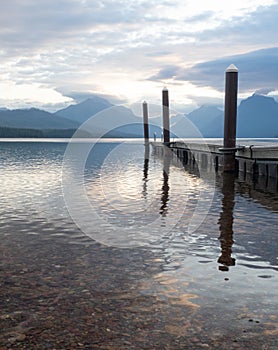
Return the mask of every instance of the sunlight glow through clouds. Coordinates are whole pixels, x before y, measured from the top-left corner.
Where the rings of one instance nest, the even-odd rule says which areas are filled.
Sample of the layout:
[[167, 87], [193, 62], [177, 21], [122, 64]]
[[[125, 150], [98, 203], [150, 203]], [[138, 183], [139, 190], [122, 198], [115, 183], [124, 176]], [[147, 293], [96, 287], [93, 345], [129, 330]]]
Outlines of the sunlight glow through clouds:
[[5, 83], [0, 83], [1, 100], [5, 100], [8, 102], [14, 100], [16, 95], [21, 100], [27, 102], [25, 103], [30, 103], [35, 102], [44, 104], [47, 101], [51, 103], [56, 104], [73, 101], [71, 99], [64, 96], [60, 93], [49, 87], [44, 87], [40, 84], [35, 83], [31, 84], [15, 84], [11, 82], [7, 82]]
[[[76, 0], [56, 2], [41, 0], [39, 7], [37, 0], [10, 0], [0, 4], [0, 38], [2, 45], [0, 52], [0, 107], [11, 106], [14, 100], [17, 107], [22, 100], [22, 106], [33, 104], [41, 106], [67, 104], [74, 102], [70, 97], [74, 91], [84, 94], [97, 93], [110, 95], [130, 103], [138, 102], [146, 99], [153, 103], [159, 103], [162, 87], [167, 85], [170, 92], [171, 102], [183, 105], [204, 101], [223, 103], [223, 93], [215, 81], [224, 79], [224, 68], [218, 69], [217, 63], [213, 62], [226, 57], [228, 61], [240, 54], [249, 54], [247, 59], [253, 60], [255, 75], [258, 69], [265, 80], [256, 82], [256, 89], [269, 86], [278, 89], [274, 82], [276, 66], [274, 54], [268, 52], [257, 62], [256, 50], [278, 47], [276, 33], [278, 29], [276, 17], [278, 6], [278, 0], [235, 0], [231, 1], [183, 0], [101, 0]], [[208, 63], [209, 72], [196, 64]], [[263, 71], [263, 64], [267, 59], [269, 70]], [[244, 73], [239, 66], [240, 75]], [[243, 95], [246, 91], [238, 91]]]

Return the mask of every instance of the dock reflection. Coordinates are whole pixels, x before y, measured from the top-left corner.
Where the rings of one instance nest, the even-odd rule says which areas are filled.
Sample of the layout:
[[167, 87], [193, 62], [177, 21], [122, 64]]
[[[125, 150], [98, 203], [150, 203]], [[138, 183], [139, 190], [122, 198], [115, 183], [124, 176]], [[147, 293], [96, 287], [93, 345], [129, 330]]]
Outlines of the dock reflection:
[[166, 217], [168, 211], [169, 193], [170, 188], [169, 183], [169, 177], [171, 156], [171, 152], [166, 146], [164, 150], [163, 161], [163, 181], [161, 195], [161, 205], [159, 213], [160, 213], [162, 217]]
[[219, 270], [224, 271], [228, 271], [230, 266], [235, 266], [235, 258], [232, 257], [232, 246], [234, 242], [233, 237], [233, 219], [234, 221], [233, 213], [235, 201], [235, 175], [233, 174], [225, 173], [221, 176], [223, 177], [222, 190], [223, 197], [222, 202], [222, 211], [220, 215], [219, 224], [220, 235], [219, 237], [221, 248], [221, 254], [218, 259], [218, 263], [220, 263]]
[[149, 169], [149, 162], [150, 152], [150, 148], [149, 144], [145, 144], [144, 162], [143, 171], [143, 187], [142, 192], [143, 198], [147, 198], [148, 191], [147, 190], [148, 177]]

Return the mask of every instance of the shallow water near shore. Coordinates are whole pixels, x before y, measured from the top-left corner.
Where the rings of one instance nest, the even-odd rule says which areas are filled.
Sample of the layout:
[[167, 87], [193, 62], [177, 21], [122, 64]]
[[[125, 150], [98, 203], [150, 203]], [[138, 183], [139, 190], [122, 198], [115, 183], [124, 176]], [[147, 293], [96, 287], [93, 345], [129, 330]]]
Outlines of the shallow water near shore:
[[[206, 173], [205, 169], [187, 168], [171, 157], [162, 159], [154, 154], [140, 142], [109, 141], [95, 145], [86, 162], [83, 177], [75, 174], [81, 148], [65, 162], [64, 157], [67, 146], [66, 142], [0, 142], [0, 177], [1, 181], [0, 218], [0, 301], [0, 349], [137, 349], [276, 349], [278, 332], [277, 251], [278, 201], [277, 187], [266, 188], [229, 176]], [[75, 196], [75, 186], [84, 186], [86, 198]], [[70, 194], [71, 204], [64, 196], [68, 188]]]

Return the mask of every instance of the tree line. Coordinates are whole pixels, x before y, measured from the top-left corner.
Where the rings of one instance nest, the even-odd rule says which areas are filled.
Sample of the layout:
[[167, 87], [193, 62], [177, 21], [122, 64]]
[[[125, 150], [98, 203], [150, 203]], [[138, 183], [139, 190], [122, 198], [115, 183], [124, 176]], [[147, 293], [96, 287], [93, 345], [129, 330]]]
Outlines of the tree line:
[[[42, 130], [36, 129], [20, 128], [4, 127], [0, 127], [0, 138], [68, 138], [72, 137], [74, 133], [77, 130], [73, 129], [46, 129]], [[84, 133], [84, 137], [90, 137], [91, 135], [85, 132]]]

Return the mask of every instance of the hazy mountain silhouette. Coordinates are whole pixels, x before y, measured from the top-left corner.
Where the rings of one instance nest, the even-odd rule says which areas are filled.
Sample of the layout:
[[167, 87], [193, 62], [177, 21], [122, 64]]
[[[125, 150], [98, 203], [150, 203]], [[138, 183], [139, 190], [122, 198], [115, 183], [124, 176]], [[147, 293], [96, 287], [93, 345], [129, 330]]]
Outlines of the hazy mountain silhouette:
[[[253, 95], [244, 100], [242, 100], [238, 107], [237, 118], [237, 137], [252, 138], [258, 138], [277, 137], [278, 133], [278, 104], [274, 98], [262, 95], [254, 94]], [[171, 131], [180, 137], [197, 137], [198, 133], [190, 123], [191, 121], [194, 125], [204, 137], [223, 137], [224, 123], [224, 112], [213, 106], [203, 106], [186, 115], [181, 121], [172, 126]]]
[[223, 112], [215, 106], [201, 106], [201, 107], [193, 111], [186, 115], [171, 127], [171, 132], [179, 137], [200, 137], [201, 135], [204, 137], [220, 137], [222, 122], [223, 117], [222, 116]]
[[[104, 136], [115, 137], [143, 137], [143, 128], [142, 117], [137, 116], [129, 109], [123, 106], [111, 106], [113, 107], [102, 110], [101, 113], [96, 113], [92, 118], [88, 118], [88, 121], [82, 127], [94, 137], [100, 137]], [[160, 127], [150, 126], [150, 134], [156, 132], [160, 131]]]
[[[77, 122], [81, 125], [92, 117], [94, 118], [84, 127], [93, 137], [101, 137], [105, 135], [107, 137], [143, 137], [143, 130], [142, 117], [137, 116], [129, 109], [123, 106], [116, 106], [104, 99], [96, 96], [96, 97], [87, 99], [80, 103], [73, 105], [61, 110], [57, 111], [55, 115], [61, 116]], [[150, 136], [155, 132], [159, 135], [160, 133], [160, 127], [150, 126]]]
[[263, 137], [275, 137], [278, 133], [278, 104], [274, 98], [256, 94], [254, 94], [250, 97], [249, 97], [241, 102], [238, 108], [237, 127], [237, 137], [254, 137], [258, 138]]
[[4, 110], [0, 110], [0, 126], [3, 127], [30, 129], [74, 129], [78, 127], [78, 123], [74, 121], [57, 116], [45, 111], [34, 108], [29, 109]]
[[55, 113], [56, 116], [60, 116], [77, 122], [81, 124], [92, 116], [101, 111], [111, 107], [113, 106], [110, 102], [104, 99], [97, 96], [94, 96], [96, 97], [86, 99], [86, 100], [80, 103], [73, 105], [71, 105], [65, 108], [60, 110]]
[[[25, 129], [42, 130], [54, 130], [48, 135], [52, 135], [58, 138], [59, 132], [55, 134], [55, 130], [70, 130], [69, 136], [86, 120], [91, 120], [89, 127], [85, 131], [90, 133], [91, 136], [96, 137], [106, 136], [113, 137], [143, 137], [143, 129], [142, 116], [137, 116], [129, 109], [123, 106], [114, 106], [106, 100], [96, 96], [75, 105], [72, 105], [53, 114], [36, 108], [26, 109], [8, 110], [4, 108], [0, 108], [0, 127], [4, 128]], [[278, 133], [278, 104], [273, 98], [266, 96], [255, 94], [240, 102], [238, 109], [237, 128], [237, 137], [277, 137]], [[215, 106], [203, 106], [184, 116], [179, 116], [171, 118], [171, 132], [174, 137], [213, 137], [223, 137], [224, 121], [224, 112]], [[150, 125], [150, 129], [149, 133], [151, 139], [155, 131], [159, 139], [161, 134], [162, 118], [158, 117], [153, 118], [149, 117]], [[9, 130], [9, 132], [16, 135], [16, 131]], [[3, 129], [2, 136], [6, 131]]]

